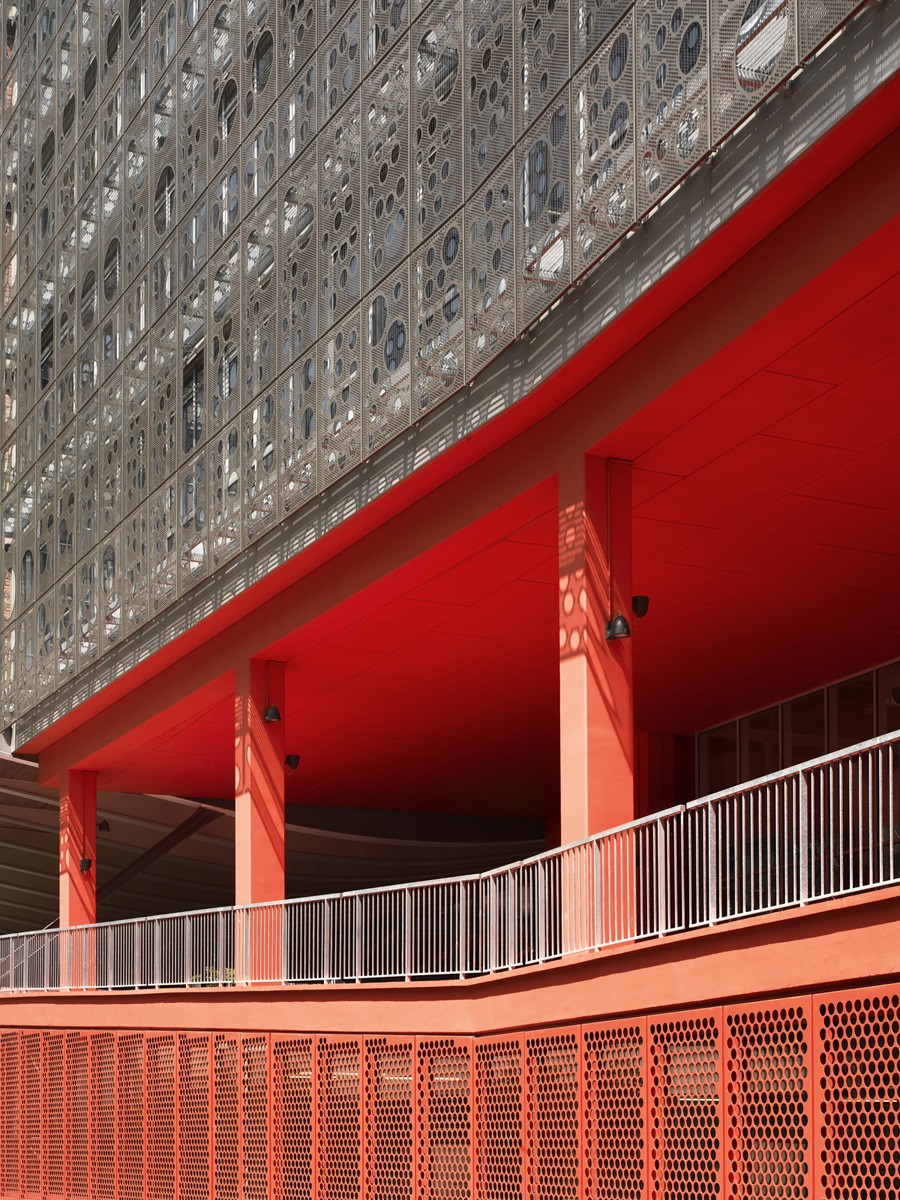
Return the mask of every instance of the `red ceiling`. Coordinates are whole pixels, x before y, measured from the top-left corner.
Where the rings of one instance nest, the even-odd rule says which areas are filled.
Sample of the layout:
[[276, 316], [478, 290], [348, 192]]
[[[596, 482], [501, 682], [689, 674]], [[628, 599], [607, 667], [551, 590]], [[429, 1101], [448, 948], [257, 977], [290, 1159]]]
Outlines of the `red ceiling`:
[[[900, 307], [900, 275], [889, 276], [900, 242], [900, 221], [880, 232], [637, 415], [596, 450], [634, 460], [634, 586], [651, 597], [650, 615], [635, 629], [636, 723], [640, 729], [691, 732], [900, 654], [900, 357], [894, 323]], [[288, 660], [287, 747], [303, 760], [288, 782], [289, 800], [298, 803], [462, 811], [475, 814], [535, 817], [558, 802], [556, 484], [553, 478], [403, 569], [273, 648], [273, 656]], [[178, 712], [173, 728], [149, 736], [139, 759], [130, 755], [104, 772], [104, 787], [200, 795], [229, 795], [232, 787], [233, 706], [227, 677]]]

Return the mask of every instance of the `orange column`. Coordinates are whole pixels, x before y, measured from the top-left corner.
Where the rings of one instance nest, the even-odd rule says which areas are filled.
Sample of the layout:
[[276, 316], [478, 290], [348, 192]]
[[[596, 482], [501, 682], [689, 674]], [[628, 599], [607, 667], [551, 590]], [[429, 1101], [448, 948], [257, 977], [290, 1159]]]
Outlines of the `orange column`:
[[582, 456], [559, 472], [559, 602], [561, 781], [560, 844], [566, 844], [631, 820], [635, 815], [632, 637], [606, 640], [606, 623], [621, 613], [633, 631], [631, 561], [631, 480], [629, 463]]
[[[69, 769], [65, 777], [65, 786], [60, 795], [60, 864], [59, 923], [62, 928], [96, 923], [97, 902], [96, 895], [96, 810], [97, 778], [96, 773]], [[82, 870], [82, 863], [90, 863], [86, 870]]]
[[[239, 667], [236, 674], [236, 703], [235, 904], [240, 905], [281, 900], [285, 897], [285, 822], [284, 717], [285, 711], [284, 664], [250, 659]], [[268, 724], [263, 714], [274, 704], [282, 719]]]

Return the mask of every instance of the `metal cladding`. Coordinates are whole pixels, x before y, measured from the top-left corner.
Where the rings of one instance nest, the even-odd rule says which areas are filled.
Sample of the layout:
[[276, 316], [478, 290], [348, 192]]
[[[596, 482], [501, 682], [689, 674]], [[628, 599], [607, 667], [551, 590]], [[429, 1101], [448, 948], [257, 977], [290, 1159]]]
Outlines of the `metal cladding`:
[[0, 415], [3, 502], [2, 723], [7, 726], [469, 382], [589, 270], [854, 9], [854, 0], [641, 0], [633, 6], [596, 0], [271, 1], [151, 3], [147, 1], [6, 2], [2, 87], [2, 411]]
[[877, 1197], [891, 1195], [898, 1121], [889, 1081], [896, 1075], [900, 990], [884, 985], [602, 1020], [476, 1037], [88, 1029], [6, 1029], [0, 1037], [0, 1179], [4, 1196], [216, 1197], [357, 1199], [362, 1196], [438, 1200], [580, 1195], [590, 1200], [634, 1200], [647, 1197]]

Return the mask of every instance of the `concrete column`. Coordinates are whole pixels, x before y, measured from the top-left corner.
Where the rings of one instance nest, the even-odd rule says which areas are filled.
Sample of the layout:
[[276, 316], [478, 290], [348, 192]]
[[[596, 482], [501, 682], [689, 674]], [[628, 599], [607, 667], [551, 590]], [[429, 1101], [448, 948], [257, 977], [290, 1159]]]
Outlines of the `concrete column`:
[[606, 624], [621, 613], [633, 630], [631, 562], [631, 479], [629, 463], [582, 456], [559, 472], [559, 604], [561, 781], [560, 844], [567, 844], [628, 821], [635, 816], [632, 637], [606, 640]]
[[[91, 924], [95, 924], [97, 915], [96, 812], [97, 778], [96, 773], [69, 769], [64, 777], [64, 785], [60, 795], [60, 861], [59, 923], [61, 928]], [[90, 863], [86, 870], [82, 870], [82, 863]]]
[[[285, 773], [284, 762], [285, 664], [252, 659], [240, 665], [236, 673], [235, 800], [235, 904], [242, 905], [281, 900], [285, 898]], [[272, 704], [279, 710], [281, 721], [267, 724], [263, 715]]]

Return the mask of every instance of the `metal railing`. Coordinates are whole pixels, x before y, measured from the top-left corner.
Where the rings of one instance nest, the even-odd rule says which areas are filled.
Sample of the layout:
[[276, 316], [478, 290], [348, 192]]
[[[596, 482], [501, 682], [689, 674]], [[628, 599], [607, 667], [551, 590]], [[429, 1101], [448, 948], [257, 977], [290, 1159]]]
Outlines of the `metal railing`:
[[519, 968], [623, 943], [665, 936], [900, 882], [900, 733], [893, 733], [552, 851], [483, 874], [254, 906], [210, 910], [0, 937], [0, 992], [206, 987], [256, 983], [299, 984], [468, 978]]

